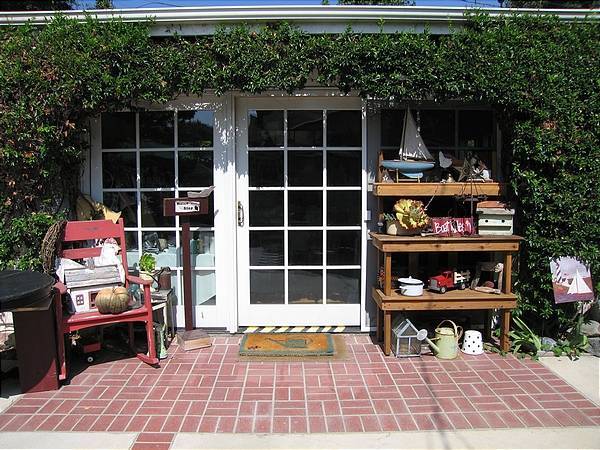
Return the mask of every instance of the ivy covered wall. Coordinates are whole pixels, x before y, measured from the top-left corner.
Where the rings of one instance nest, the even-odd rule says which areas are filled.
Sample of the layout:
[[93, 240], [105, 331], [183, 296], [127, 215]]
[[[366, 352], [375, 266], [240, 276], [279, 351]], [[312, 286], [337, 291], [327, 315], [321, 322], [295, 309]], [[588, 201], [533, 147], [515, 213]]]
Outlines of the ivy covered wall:
[[219, 94], [235, 89], [255, 94], [272, 88], [290, 92], [301, 89], [313, 73], [321, 84], [382, 98], [482, 101], [492, 105], [501, 119], [506, 152], [511, 156], [511, 194], [520, 212], [520, 233], [525, 237], [517, 286], [521, 309], [542, 318], [559, 318], [565, 314], [553, 306], [548, 265], [550, 256], [575, 255], [591, 263], [594, 279], [600, 282], [600, 25], [596, 22], [563, 23], [554, 17], [507, 17], [494, 19], [474, 14], [463, 28], [448, 36], [409, 33], [364, 35], [347, 32], [341, 35], [308, 35], [283, 22], [254, 32], [243, 26], [220, 30], [212, 37], [151, 39], [148, 24], [88, 21], [80, 23], [59, 16], [44, 27], [0, 28], [0, 226], [0, 268], [39, 266], [38, 246], [47, 226], [64, 211], [64, 205], [77, 194], [88, 119], [102, 112], [127, 107], [141, 100], [160, 103], [181, 94], [202, 95], [208, 88]]

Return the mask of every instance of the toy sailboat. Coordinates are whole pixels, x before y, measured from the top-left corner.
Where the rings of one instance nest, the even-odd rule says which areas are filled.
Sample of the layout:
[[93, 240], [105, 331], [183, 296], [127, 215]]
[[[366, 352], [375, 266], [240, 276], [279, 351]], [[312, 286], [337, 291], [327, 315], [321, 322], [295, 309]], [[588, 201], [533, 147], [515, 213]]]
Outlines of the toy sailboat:
[[433, 156], [431, 155], [421, 137], [418, 129], [411, 113], [410, 109], [407, 109], [404, 120], [401, 144], [399, 151], [399, 160], [382, 160], [380, 165], [386, 169], [396, 171], [396, 178], [399, 173], [411, 179], [419, 179], [423, 177], [423, 171], [432, 169], [435, 165]]
[[585, 294], [593, 292], [586, 283], [581, 275], [577, 269], [576, 274], [571, 283], [567, 294]]

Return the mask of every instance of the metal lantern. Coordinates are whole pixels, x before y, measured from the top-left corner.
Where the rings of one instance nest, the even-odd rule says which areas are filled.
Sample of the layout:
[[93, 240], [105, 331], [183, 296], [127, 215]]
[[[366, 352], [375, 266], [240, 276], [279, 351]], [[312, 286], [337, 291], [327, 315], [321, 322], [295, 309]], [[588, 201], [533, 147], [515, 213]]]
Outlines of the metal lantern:
[[424, 339], [418, 329], [414, 326], [410, 320], [402, 316], [398, 316], [394, 321], [392, 328], [392, 352], [399, 358], [403, 357], [420, 356], [421, 354], [421, 341]]

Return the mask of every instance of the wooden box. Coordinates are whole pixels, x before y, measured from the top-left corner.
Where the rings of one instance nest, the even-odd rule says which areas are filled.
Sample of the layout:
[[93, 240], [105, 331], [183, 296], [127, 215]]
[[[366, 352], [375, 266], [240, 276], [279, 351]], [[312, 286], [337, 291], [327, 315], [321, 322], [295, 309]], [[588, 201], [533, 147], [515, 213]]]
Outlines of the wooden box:
[[211, 338], [206, 331], [199, 329], [194, 330], [185, 331], [177, 333], [177, 338], [178, 344], [185, 351], [193, 350], [212, 346]]
[[64, 274], [64, 283], [69, 288], [94, 286], [97, 285], [117, 283], [121, 283], [121, 278], [118, 270], [117, 265], [108, 265], [104, 266], [97, 266], [94, 268], [89, 268], [85, 267], [65, 269]]
[[117, 283], [113, 283], [83, 287], [79, 287], [67, 289], [70, 295], [76, 312], [87, 312], [96, 309], [95, 300], [97, 293], [104, 288], [110, 288], [123, 285], [119, 282]]
[[514, 209], [500, 208], [477, 208], [478, 218], [478, 235], [513, 235], [513, 223]]
[[92, 269], [85, 267], [80, 268], [66, 269], [64, 273], [65, 284], [70, 295], [76, 312], [86, 312], [96, 309], [95, 302], [95, 298], [98, 292], [103, 289], [122, 285], [120, 275], [116, 265], [110, 265], [108, 266], [98, 266]]

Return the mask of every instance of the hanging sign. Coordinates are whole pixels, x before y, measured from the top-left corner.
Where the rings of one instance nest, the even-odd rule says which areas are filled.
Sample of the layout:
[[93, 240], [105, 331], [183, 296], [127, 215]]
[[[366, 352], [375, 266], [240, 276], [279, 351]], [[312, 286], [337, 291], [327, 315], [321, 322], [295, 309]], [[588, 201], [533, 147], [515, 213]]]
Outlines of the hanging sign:
[[175, 213], [201, 213], [201, 210], [206, 202], [202, 202], [197, 201], [175, 200], [174, 205], [175, 203]]
[[211, 187], [198, 193], [188, 193], [188, 197], [176, 198], [166, 198], [163, 200], [164, 212], [164, 216], [191, 216], [208, 214], [209, 206], [209, 197], [215, 187]]
[[469, 218], [438, 217], [440, 218], [432, 218], [432, 229], [433, 233], [439, 236], [465, 236], [474, 234], [473, 219]]
[[590, 301], [594, 300], [593, 285], [589, 266], [572, 257], [562, 257], [550, 260], [550, 266], [552, 277], [552, 283], [555, 303], [566, 303], [580, 301]]

